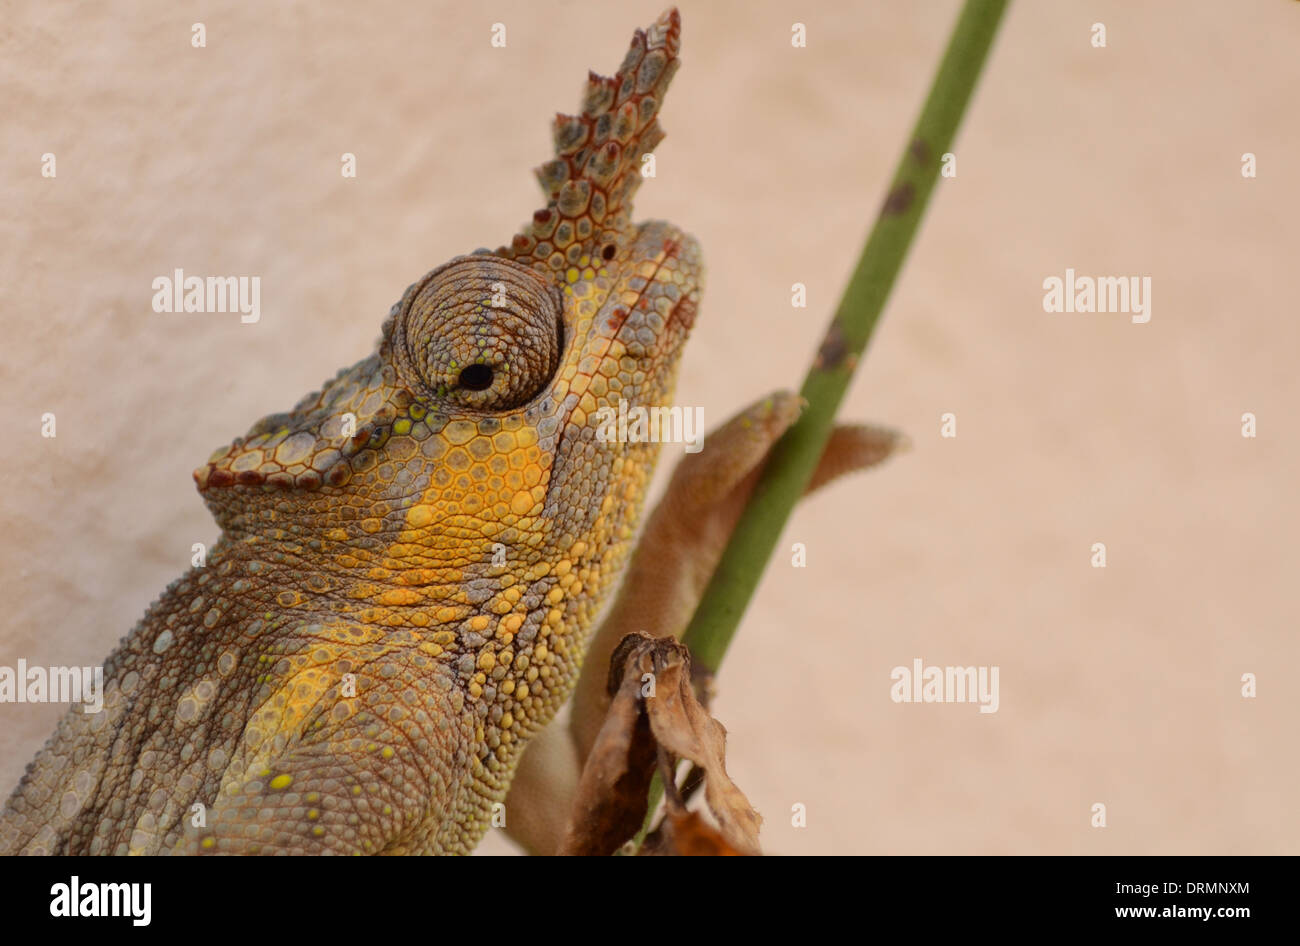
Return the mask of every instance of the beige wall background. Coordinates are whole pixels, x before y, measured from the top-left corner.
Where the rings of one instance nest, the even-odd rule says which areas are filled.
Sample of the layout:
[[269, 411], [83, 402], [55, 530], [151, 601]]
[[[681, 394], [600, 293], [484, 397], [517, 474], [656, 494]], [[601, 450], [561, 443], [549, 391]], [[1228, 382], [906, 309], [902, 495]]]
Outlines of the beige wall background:
[[[1297, 301], [1296, 57], [1300, 4], [1278, 0], [1118, 2], [1013, 3], [956, 147], [958, 176], [942, 183], [843, 413], [904, 428], [915, 448], [883, 469], [836, 485], [798, 509], [722, 672], [715, 711], [730, 729], [729, 769], [767, 819], [763, 840], [771, 853], [1297, 853], [1297, 595]], [[5, 3], [0, 32], [1, 434], [0, 663], [98, 663], [214, 529], [189, 476], [210, 451], [370, 351], [385, 312], [409, 282], [450, 255], [507, 241], [538, 203], [529, 169], [548, 156], [550, 115], [575, 108], [586, 68], [612, 72], [634, 27], [652, 22], [660, 2], [558, 3], [177, 4], [135, 0], [117, 4]], [[665, 107], [657, 177], [640, 191], [639, 216], [671, 218], [701, 238], [711, 276], [677, 394], [714, 424], [770, 388], [797, 387], [865, 236], [960, 5], [952, 0], [909, 3], [683, 2], [683, 65]], [[262, 276], [262, 319], [153, 313], [150, 280], [174, 270]], [[927, 663], [1000, 666], [1001, 709], [891, 703], [889, 670], [919, 657]], [[1082, 274], [1151, 276], [1152, 318], [1042, 312], [1042, 280], [1069, 267]], [[59, 706], [0, 706], [0, 783], [7, 794], [62, 712]], [[791, 283], [808, 285], [809, 308], [791, 309]], [[1092, 542], [1108, 545], [1108, 568], [1090, 568]], [[358, 178], [340, 178], [341, 153], [357, 154]], [[939, 437], [941, 413], [956, 413], [958, 437]], [[1258, 674], [1258, 698], [1241, 698], [1241, 674]], [[489, 46], [491, 23], [507, 24], [507, 48]], [[790, 567], [791, 543], [807, 544], [807, 568]], [[207, 48], [190, 47], [192, 22], [207, 24]], [[57, 414], [57, 440], [39, 436], [45, 411]], [[1241, 154], [1257, 154], [1258, 178], [1242, 179]], [[790, 47], [794, 21], [807, 24], [808, 48]], [[1240, 436], [1245, 411], [1258, 415], [1258, 438]], [[1108, 806], [1108, 828], [1089, 826], [1095, 802]], [[1107, 26], [1106, 49], [1088, 43], [1094, 21]], [[45, 152], [57, 155], [57, 179], [39, 174]], [[807, 805], [807, 828], [789, 825], [793, 804]]]

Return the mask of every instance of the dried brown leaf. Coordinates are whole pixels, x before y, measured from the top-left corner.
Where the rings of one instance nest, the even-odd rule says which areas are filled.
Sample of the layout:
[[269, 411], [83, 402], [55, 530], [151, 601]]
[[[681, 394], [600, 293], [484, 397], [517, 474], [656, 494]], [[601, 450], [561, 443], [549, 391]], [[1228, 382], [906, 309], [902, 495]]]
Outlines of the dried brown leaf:
[[705, 772], [705, 801], [719, 824], [723, 836], [731, 846], [745, 853], [759, 853], [758, 835], [761, 818], [725, 771], [725, 727], [710, 715], [697, 701], [690, 680], [689, 656], [685, 647], [675, 642], [677, 660], [665, 660], [656, 675], [656, 696], [645, 701], [654, 735], [659, 745], [676, 756], [688, 758]]
[[613, 697], [604, 721], [580, 777], [564, 841], [559, 851], [561, 855], [604, 856], [612, 854], [639, 830], [645, 819], [649, 786], [655, 768], [657, 749], [640, 697], [640, 674], [624, 672], [625, 668], [634, 665], [650, 637], [633, 633], [622, 640], [612, 655], [609, 685]]
[[717, 833], [696, 815], [686, 811], [674, 785], [667, 788], [668, 812], [661, 841], [669, 847], [664, 853], [758, 853], [758, 831], [761, 819], [725, 770], [725, 728], [700, 705], [691, 686], [689, 651], [675, 639], [636, 633], [623, 637], [611, 658], [608, 686], [613, 699], [580, 779], [561, 854], [611, 855], [638, 830], [645, 818], [648, 785], [657, 764], [670, 773], [678, 756], [689, 759], [705, 773], [705, 801], [720, 825]]

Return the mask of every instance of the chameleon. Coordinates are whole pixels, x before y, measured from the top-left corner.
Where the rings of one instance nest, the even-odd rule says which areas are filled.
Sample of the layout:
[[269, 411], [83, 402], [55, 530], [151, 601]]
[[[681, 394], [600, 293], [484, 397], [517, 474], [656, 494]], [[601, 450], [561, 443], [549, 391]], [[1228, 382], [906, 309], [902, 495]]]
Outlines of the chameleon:
[[[222, 532], [203, 562], [169, 585], [105, 661], [102, 711], [68, 711], [0, 812], [0, 854], [465, 854], [508, 809], [510, 834], [531, 852], [552, 852], [562, 831], [571, 789], [602, 712], [604, 661], [623, 631], [636, 623], [679, 634], [770, 444], [798, 415], [797, 397], [784, 392], [761, 400], [709, 436], [710, 449], [686, 459], [654, 516], [618, 602], [592, 633], [630, 557], [659, 444], [598, 437], [601, 410], [668, 405], [704, 286], [699, 242], [669, 222], [631, 220], [642, 160], [663, 138], [657, 114], [680, 62], [681, 16], [672, 8], [634, 38], [612, 78], [589, 73], [579, 112], [553, 121], [554, 157], [535, 171], [547, 201], [505, 246], [453, 258], [409, 286], [383, 322], [377, 349], [284, 412], [268, 415], [193, 472], [198, 491]], [[814, 485], [887, 456], [896, 438], [876, 428], [847, 428], [833, 437]], [[566, 726], [552, 720], [576, 686], [581, 699]]]
[[614, 77], [589, 74], [579, 113], [554, 120], [555, 155], [536, 172], [547, 200], [506, 247], [454, 258], [412, 284], [385, 318], [376, 350], [283, 413], [269, 414], [194, 472], [195, 484], [222, 532], [204, 562], [167, 587], [104, 664], [104, 709], [95, 715], [74, 706], [26, 772], [0, 815], [0, 852], [63, 854], [246, 853], [467, 853], [490, 825], [523, 745], [555, 712], [575, 681], [587, 632], [628, 551], [658, 445], [597, 439], [601, 407], [665, 405], [671, 397], [680, 354], [697, 315], [702, 285], [701, 247], [672, 223], [630, 220], [643, 157], [663, 138], [657, 115], [679, 61], [681, 19], [672, 9], [635, 36]]

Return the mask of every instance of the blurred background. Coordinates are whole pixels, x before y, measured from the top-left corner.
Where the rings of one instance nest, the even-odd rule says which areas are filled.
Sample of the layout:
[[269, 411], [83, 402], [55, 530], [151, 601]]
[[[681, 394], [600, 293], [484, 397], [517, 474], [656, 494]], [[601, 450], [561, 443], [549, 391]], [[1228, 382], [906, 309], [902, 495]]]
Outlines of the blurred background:
[[[915, 448], [881, 469], [837, 483], [797, 509], [720, 675], [715, 712], [730, 730], [728, 769], [766, 819], [762, 843], [771, 854], [1295, 853], [1298, 696], [1296, 422], [1298, 204], [1296, 94], [1300, 4], [1285, 1], [1013, 2], [955, 146], [957, 177], [942, 181], [841, 416], [901, 427]], [[331, 11], [309, 3], [203, 4], [202, 12], [157, 0], [130, 0], [107, 7], [65, 3], [7, 5], [0, 37], [0, 309], [3, 325], [0, 497], [0, 665], [99, 663], [165, 584], [188, 568], [192, 544], [217, 538], [189, 474], [212, 450], [370, 352], [386, 311], [411, 281], [452, 255], [506, 242], [540, 202], [530, 169], [548, 157], [551, 114], [575, 109], [586, 69], [613, 72], [633, 30], [658, 16], [660, 2], [373, 3]], [[873, 219], [960, 6], [958, 2], [683, 2], [683, 65], [664, 106], [656, 176], [639, 191], [637, 217], [666, 217], [700, 237], [710, 272], [701, 313], [681, 370], [678, 402], [703, 406], [709, 427], [772, 388], [798, 387]], [[927, 664], [999, 666], [1000, 710], [890, 702], [890, 670], [918, 658]], [[190, 273], [261, 275], [262, 317], [153, 313], [151, 281], [179, 267]], [[1151, 322], [1135, 326], [1125, 314], [1045, 314], [1042, 281], [1069, 267], [1086, 275], [1151, 276]], [[64, 707], [0, 706], [0, 791], [8, 794]], [[44, 412], [57, 414], [57, 439], [40, 438]], [[1241, 697], [1242, 674], [1258, 675], [1258, 698]], [[794, 282], [807, 285], [808, 308], [790, 307]], [[342, 153], [356, 154], [357, 178], [340, 177]], [[807, 568], [790, 567], [792, 543], [807, 546]], [[1107, 545], [1107, 568], [1090, 567], [1094, 542]], [[193, 22], [206, 24], [206, 49], [190, 46]], [[807, 48], [790, 46], [793, 23], [806, 24]], [[1244, 412], [1257, 415], [1258, 437], [1241, 437]], [[1256, 154], [1257, 178], [1242, 178], [1243, 153]], [[56, 155], [57, 178], [40, 176], [44, 153]], [[1093, 804], [1106, 805], [1107, 828], [1091, 827]], [[940, 437], [941, 415], [951, 412], [958, 436]], [[807, 827], [790, 825], [794, 804], [807, 806]], [[506, 48], [489, 44], [496, 22], [506, 25]], [[1106, 48], [1092, 46], [1093, 23], [1105, 24]], [[659, 484], [681, 452], [665, 448]], [[497, 834], [480, 851], [514, 850]]]

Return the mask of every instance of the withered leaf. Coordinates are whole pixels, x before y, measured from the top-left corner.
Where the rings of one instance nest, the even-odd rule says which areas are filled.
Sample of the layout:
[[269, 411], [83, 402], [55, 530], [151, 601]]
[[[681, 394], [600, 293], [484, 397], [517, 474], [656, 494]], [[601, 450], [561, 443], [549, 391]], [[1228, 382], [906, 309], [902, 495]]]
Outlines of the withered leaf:
[[[708, 824], [686, 811], [673, 787], [666, 792], [669, 810], [664, 836], [671, 852], [758, 854], [758, 832], [761, 818], [725, 771], [725, 728], [700, 705], [690, 684], [690, 661], [688, 649], [670, 636], [657, 639], [642, 633], [625, 635], [611, 657], [609, 683], [612, 701], [580, 779], [562, 854], [609, 855], [636, 832], [645, 819], [648, 786], [661, 752], [668, 769], [678, 757], [689, 759], [705, 773], [705, 801], [721, 827], [716, 840], [704, 831]], [[641, 695], [644, 681], [653, 679], [653, 694]]]
[[726, 729], [699, 704], [690, 683], [689, 654], [683, 645], [672, 640], [677, 649], [675, 661], [666, 661], [657, 673], [656, 698], [645, 700], [654, 736], [660, 746], [677, 756], [689, 759], [705, 772], [705, 801], [718, 822], [723, 836], [731, 846], [745, 853], [758, 854], [758, 835], [761, 818], [725, 771], [725, 747]]
[[657, 749], [640, 698], [640, 673], [623, 673], [649, 635], [632, 634], [622, 639], [611, 657], [609, 687], [613, 697], [604, 721], [580, 777], [564, 841], [559, 851], [561, 855], [610, 855], [638, 831], [646, 815], [648, 790], [655, 766]]

